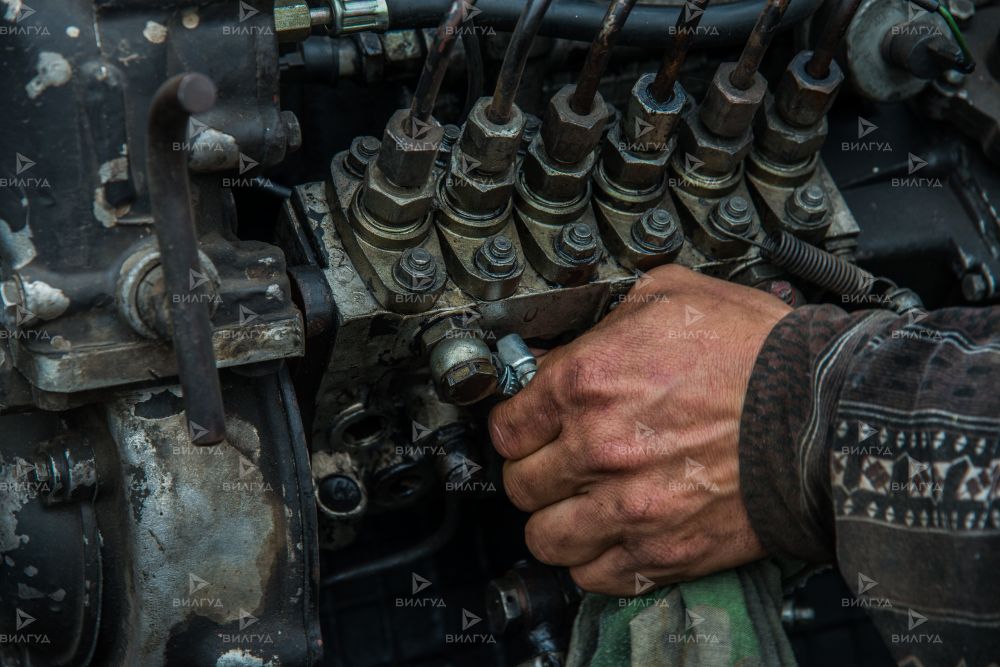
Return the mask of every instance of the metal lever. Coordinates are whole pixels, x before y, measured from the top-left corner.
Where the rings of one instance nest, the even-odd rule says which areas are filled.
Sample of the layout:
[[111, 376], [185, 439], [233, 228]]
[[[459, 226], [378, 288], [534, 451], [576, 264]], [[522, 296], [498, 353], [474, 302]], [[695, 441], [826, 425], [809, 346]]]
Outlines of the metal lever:
[[191, 440], [196, 444], [216, 444], [225, 438], [225, 416], [220, 383], [212, 345], [212, 328], [208, 305], [209, 296], [203, 281], [197, 278], [202, 275], [189, 188], [188, 155], [185, 145], [189, 116], [213, 108], [216, 96], [215, 84], [206, 76], [195, 72], [174, 76], [159, 88], [150, 107], [147, 166], [150, 200], [171, 318], [172, 337]]

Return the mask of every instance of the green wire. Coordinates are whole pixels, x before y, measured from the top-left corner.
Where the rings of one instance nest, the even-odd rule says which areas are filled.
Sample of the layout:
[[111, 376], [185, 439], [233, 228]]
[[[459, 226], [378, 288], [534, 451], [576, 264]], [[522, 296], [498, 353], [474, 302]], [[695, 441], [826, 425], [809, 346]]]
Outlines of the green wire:
[[968, 73], [972, 72], [975, 67], [974, 60], [966, 41], [950, 11], [943, 4], [939, 4], [937, 8], [937, 13], [941, 15], [947, 24], [962, 53], [963, 61], [961, 71]]

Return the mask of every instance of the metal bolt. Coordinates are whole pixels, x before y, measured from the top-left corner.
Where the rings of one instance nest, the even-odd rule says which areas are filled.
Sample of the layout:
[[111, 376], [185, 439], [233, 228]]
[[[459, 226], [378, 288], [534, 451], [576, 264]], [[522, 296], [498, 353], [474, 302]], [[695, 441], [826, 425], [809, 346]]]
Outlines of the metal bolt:
[[457, 405], [469, 405], [495, 393], [497, 389], [497, 374], [489, 347], [477, 337], [446, 338], [436, 344], [432, 350], [429, 361], [430, 372], [438, 391], [445, 401]]
[[719, 202], [712, 217], [716, 225], [733, 234], [741, 235], [750, 230], [753, 211], [748, 201], [743, 196], [733, 195]]
[[668, 210], [656, 208], [647, 212], [633, 224], [631, 231], [633, 238], [641, 247], [652, 250], [660, 250], [668, 247], [675, 238], [678, 230], [673, 216]]
[[475, 259], [476, 265], [480, 270], [489, 275], [499, 277], [507, 277], [517, 269], [516, 250], [511, 240], [503, 235], [498, 235], [485, 242], [477, 251]]
[[802, 223], [813, 223], [821, 221], [826, 217], [828, 210], [826, 194], [822, 188], [815, 184], [807, 184], [796, 189], [786, 203], [786, 211], [794, 219]]
[[416, 247], [405, 250], [395, 265], [394, 276], [398, 284], [411, 291], [418, 292], [429, 291], [434, 285], [437, 266], [435, 258], [429, 251], [422, 247]]
[[377, 156], [380, 150], [381, 144], [379, 140], [374, 136], [367, 135], [357, 137], [353, 140], [348, 154], [345, 161], [345, 165], [350, 172], [359, 178], [363, 176], [369, 162]]
[[961, 287], [964, 298], [970, 302], [981, 302], [991, 297], [993, 292], [991, 276], [986, 275], [982, 269], [967, 272], [962, 278]]
[[453, 146], [454, 146], [461, 136], [461, 128], [453, 124], [448, 124], [443, 126], [443, 134], [441, 142], [438, 149], [435, 165], [440, 168], [446, 168], [449, 164]]
[[556, 250], [563, 258], [575, 263], [588, 263], [596, 257], [598, 248], [597, 241], [593, 231], [590, 226], [584, 223], [574, 223], [563, 227], [556, 241]]

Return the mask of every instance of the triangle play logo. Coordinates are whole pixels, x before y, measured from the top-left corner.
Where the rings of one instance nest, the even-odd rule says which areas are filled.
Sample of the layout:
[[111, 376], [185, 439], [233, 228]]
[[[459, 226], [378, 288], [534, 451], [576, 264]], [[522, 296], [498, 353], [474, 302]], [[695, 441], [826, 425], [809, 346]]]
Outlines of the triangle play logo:
[[36, 162], [20, 153], [15, 153], [16, 163], [16, 175], [19, 175], [35, 166]]
[[704, 470], [705, 466], [699, 462], [689, 457], [686, 457], [685, 464], [685, 479], [699, 474]]
[[196, 442], [203, 437], [208, 434], [208, 430], [191, 420], [188, 421], [189, 431], [189, 437], [192, 442]]
[[923, 615], [912, 609], [908, 609], [908, 630], [912, 630], [928, 621], [928, 619]]
[[482, 621], [482, 618], [464, 608], [462, 610], [462, 630], [465, 631]]
[[242, 304], [239, 307], [239, 325], [242, 326], [246, 325], [256, 320], [259, 316], [258, 314]]
[[431, 586], [432, 582], [420, 575], [414, 572], [411, 572], [411, 593], [414, 595], [422, 591]]
[[241, 152], [239, 155], [239, 174], [242, 175], [251, 170], [259, 165], [259, 162]]
[[684, 160], [684, 168], [686, 172], [694, 173], [705, 164], [703, 161], [688, 153], [685, 153]]
[[864, 422], [859, 421], [857, 438], [859, 443], [863, 442], [867, 440], [878, 432], [878, 430]]
[[879, 585], [877, 581], [858, 571], [857, 582], [857, 594], [862, 595], [874, 587]]
[[684, 23], [690, 23], [696, 19], [697, 19], [704, 13], [704, 9], [699, 7], [691, 2], [686, 2], [684, 12]]
[[259, 619], [248, 612], [244, 609], [240, 608], [239, 613], [239, 627], [240, 631], [244, 631], [248, 627], [259, 621]]
[[255, 16], [261, 12], [244, 0], [240, 0], [239, 5], [239, 21], [243, 22]]
[[638, 117], [634, 118], [634, 137], [639, 138], [649, 133], [654, 129], [654, 125]]
[[19, 608], [16, 608], [16, 630], [19, 631], [36, 621], [37, 619]]
[[431, 434], [431, 430], [417, 422], [413, 420], [412, 425], [411, 436], [412, 442], [415, 443]]
[[705, 317], [703, 313], [689, 305], [685, 305], [685, 325], [689, 326], [699, 321]]
[[655, 586], [655, 582], [639, 573], [634, 573], [634, 585], [635, 595], [641, 595]]
[[878, 126], [865, 118], [858, 116], [857, 121], [857, 131], [858, 139], [864, 138], [878, 129]]
[[928, 165], [927, 161], [911, 153], [908, 153], [908, 174], [913, 174]]
[[211, 584], [193, 573], [189, 573], [188, 580], [189, 578], [189, 596], [198, 592], [210, 585]]
[[685, 613], [685, 630], [689, 630], [705, 622], [706, 619], [702, 616], [686, 608]]

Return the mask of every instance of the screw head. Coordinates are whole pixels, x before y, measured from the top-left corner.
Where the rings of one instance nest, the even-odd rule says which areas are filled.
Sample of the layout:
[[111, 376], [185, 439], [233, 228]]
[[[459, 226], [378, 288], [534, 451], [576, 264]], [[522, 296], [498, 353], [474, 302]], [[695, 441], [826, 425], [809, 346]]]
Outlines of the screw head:
[[818, 184], [806, 184], [796, 189], [786, 202], [786, 211], [793, 219], [806, 224], [820, 222], [826, 217], [828, 210], [826, 193]]
[[597, 239], [591, 227], [585, 223], [580, 222], [567, 225], [562, 228], [556, 242], [556, 249], [559, 255], [572, 263], [588, 263], [596, 259], [598, 248]]
[[380, 141], [374, 136], [361, 136], [354, 139], [345, 160], [345, 165], [352, 174], [359, 177], [363, 176], [368, 164], [378, 155], [381, 145]]
[[738, 235], [745, 234], [751, 226], [753, 212], [749, 202], [742, 195], [732, 195], [718, 203], [712, 217], [716, 225], [731, 233]]
[[434, 285], [437, 268], [437, 263], [433, 255], [426, 249], [422, 247], [414, 247], [406, 250], [399, 258], [393, 272], [398, 284], [411, 291], [418, 292], [425, 292], [431, 290]]
[[672, 245], [678, 233], [678, 228], [672, 214], [665, 209], [655, 208], [647, 212], [634, 223], [631, 230], [633, 238], [643, 248], [651, 250], [662, 250]]

